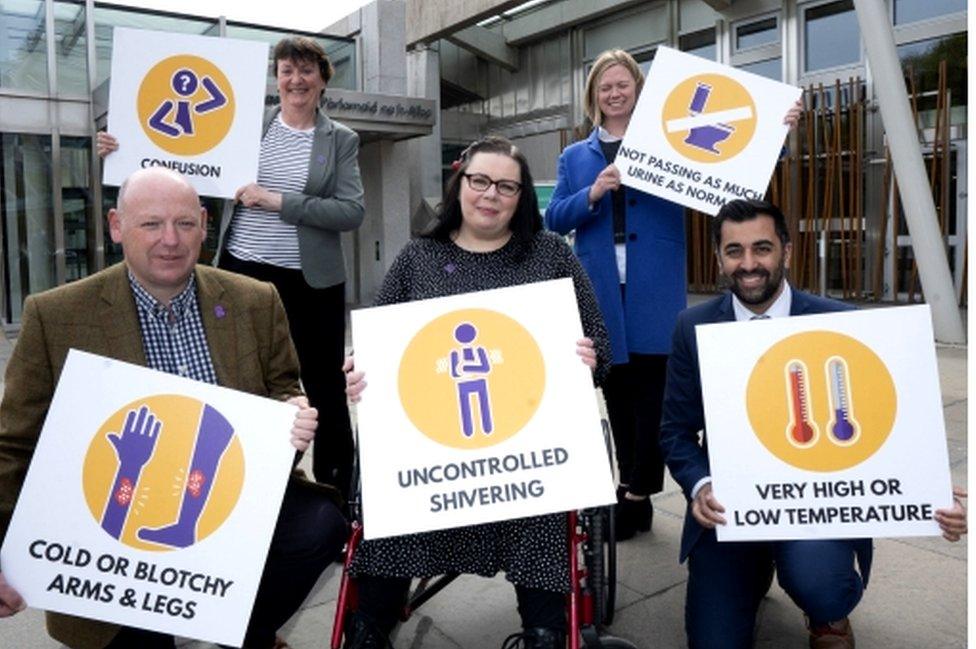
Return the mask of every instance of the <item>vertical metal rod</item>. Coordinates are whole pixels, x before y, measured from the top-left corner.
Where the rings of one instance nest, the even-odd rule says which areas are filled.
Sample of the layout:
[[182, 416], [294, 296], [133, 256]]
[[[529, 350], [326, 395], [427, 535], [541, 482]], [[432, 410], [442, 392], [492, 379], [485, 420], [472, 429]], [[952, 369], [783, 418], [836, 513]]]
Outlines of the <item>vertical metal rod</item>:
[[895, 174], [901, 187], [907, 221], [926, 299], [932, 310], [935, 338], [941, 342], [960, 343], [965, 342], [965, 333], [953, 286], [942, 238], [937, 225], [933, 197], [926, 181], [923, 163], [909, 109], [891, 23], [884, 0], [854, 0], [861, 33], [866, 49], [883, 122], [891, 148]]

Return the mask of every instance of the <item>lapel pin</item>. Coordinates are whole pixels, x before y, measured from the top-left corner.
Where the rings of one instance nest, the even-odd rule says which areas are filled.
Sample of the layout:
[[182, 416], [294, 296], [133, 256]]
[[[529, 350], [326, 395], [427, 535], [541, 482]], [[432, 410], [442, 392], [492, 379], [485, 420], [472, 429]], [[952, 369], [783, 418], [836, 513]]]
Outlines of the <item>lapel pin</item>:
[[449, 262], [448, 264], [444, 266], [444, 271], [450, 274], [454, 273], [457, 269], [457, 267], [453, 262]]
[[226, 314], [226, 309], [221, 305], [219, 304], [214, 306], [214, 313], [218, 319], [223, 318]]
[[321, 154], [318, 154], [316, 159], [319, 164], [324, 164], [326, 163], [326, 159], [325, 155]]

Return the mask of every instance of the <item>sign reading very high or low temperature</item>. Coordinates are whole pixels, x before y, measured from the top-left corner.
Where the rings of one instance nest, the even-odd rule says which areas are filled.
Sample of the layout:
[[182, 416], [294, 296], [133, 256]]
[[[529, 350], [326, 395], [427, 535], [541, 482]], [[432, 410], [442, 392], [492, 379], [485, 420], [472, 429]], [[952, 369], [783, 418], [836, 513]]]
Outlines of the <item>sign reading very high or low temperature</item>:
[[0, 554], [4, 576], [32, 607], [236, 646], [242, 643], [295, 451], [289, 440], [296, 407], [287, 404], [73, 350], [66, 361]]
[[262, 121], [268, 44], [256, 42], [116, 27], [114, 31], [108, 118], [108, 129], [119, 141], [119, 149], [104, 159], [104, 182], [110, 185], [119, 185], [136, 169], [156, 166], [166, 167], [183, 174], [201, 195], [231, 198], [239, 187], [256, 180]]
[[712, 215], [716, 214], [723, 204], [735, 199], [760, 199], [764, 196], [788, 129], [782, 120], [802, 93], [801, 89], [665, 47], [659, 47], [615, 161], [624, 185]]
[[591, 374], [575, 352], [576, 341], [583, 337], [572, 280], [564, 279], [494, 290], [353, 311], [352, 326], [357, 370], [364, 370], [368, 385], [357, 408], [358, 414], [365, 538], [375, 538], [531, 516], [611, 503], [616, 497]]
[[816, 539], [940, 535], [933, 511], [952, 504], [947, 448], [929, 308], [923, 305], [700, 326], [696, 328], [714, 496], [725, 508], [726, 525], [717, 527], [718, 540]]

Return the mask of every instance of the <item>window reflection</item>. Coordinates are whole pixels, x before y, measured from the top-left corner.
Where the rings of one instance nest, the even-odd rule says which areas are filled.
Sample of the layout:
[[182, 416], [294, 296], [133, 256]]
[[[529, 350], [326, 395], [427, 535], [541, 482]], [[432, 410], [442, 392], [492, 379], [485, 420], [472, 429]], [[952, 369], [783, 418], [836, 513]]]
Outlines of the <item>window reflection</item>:
[[779, 42], [779, 35], [777, 18], [773, 16], [762, 20], [737, 26], [735, 29], [735, 49], [740, 50]]
[[0, 137], [0, 222], [3, 228], [5, 297], [4, 316], [8, 322], [19, 321], [23, 302], [27, 295], [53, 287], [56, 283], [54, 256], [54, 232], [51, 177], [52, 173], [51, 140], [49, 136], [13, 133], [3, 133]]
[[852, 0], [842, 0], [809, 8], [804, 13], [805, 71], [819, 70], [860, 62], [860, 32]]
[[45, 23], [45, 8], [43, 0], [4, 0], [0, 5], [0, 88], [10, 88], [48, 92], [46, 28]]
[[742, 65], [735, 66], [739, 69], [759, 75], [777, 81], [782, 81], [782, 59], [779, 57]]
[[966, 11], [966, 0], [894, 0], [894, 24], [902, 24], [924, 20], [954, 13]]
[[57, 80], [58, 94], [67, 95], [87, 95], [88, 89], [86, 23], [84, 5], [72, 2], [59, 1], [54, 3], [55, 50], [58, 72]]

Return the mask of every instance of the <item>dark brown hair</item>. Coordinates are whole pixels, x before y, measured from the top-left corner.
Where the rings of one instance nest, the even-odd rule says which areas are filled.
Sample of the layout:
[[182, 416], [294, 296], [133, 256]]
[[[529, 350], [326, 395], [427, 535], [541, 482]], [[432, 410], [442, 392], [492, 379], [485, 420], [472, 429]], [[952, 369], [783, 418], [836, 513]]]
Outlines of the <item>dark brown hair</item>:
[[301, 36], [284, 38], [276, 44], [273, 54], [273, 75], [277, 75], [278, 62], [283, 60], [314, 63], [318, 65], [323, 80], [327, 85], [334, 73], [333, 67], [321, 45], [312, 38]]
[[449, 241], [452, 233], [459, 229], [463, 220], [460, 203], [460, 193], [462, 180], [474, 155], [478, 153], [489, 153], [505, 155], [519, 164], [521, 189], [517, 205], [509, 226], [514, 238], [521, 241], [529, 241], [543, 226], [533, 181], [527, 160], [517, 147], [504, 137], [496, 136], [488, 136], [471, 144], [461, 155], [460, 163], [448, 183], [444, 200], [440, 208], [436, 224], [425, 236], [444, 241]]

